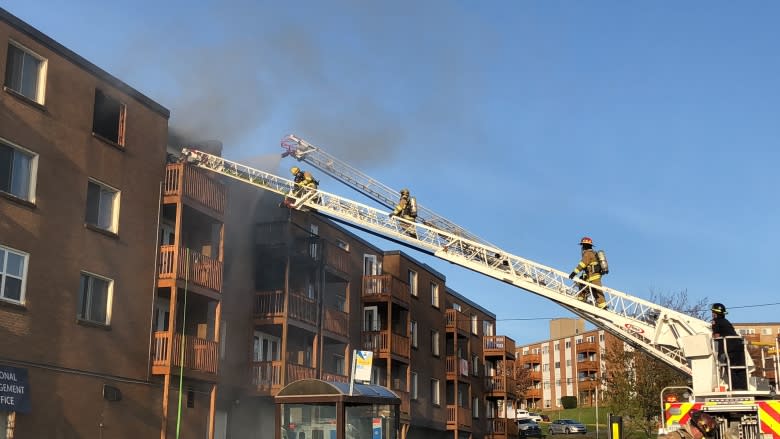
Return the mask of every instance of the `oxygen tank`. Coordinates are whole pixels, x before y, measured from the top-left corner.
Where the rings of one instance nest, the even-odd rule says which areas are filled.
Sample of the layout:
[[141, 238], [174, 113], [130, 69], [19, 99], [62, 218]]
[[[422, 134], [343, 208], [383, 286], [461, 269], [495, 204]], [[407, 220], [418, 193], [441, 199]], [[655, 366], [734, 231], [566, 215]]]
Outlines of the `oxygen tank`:
[[609, 273], [609, 269], [608, 263], [605, 252], [604, 250], [598, 250], [596, 253], [598, 263], [600, 271], [600, 274], [604, 275]]
[[409, 204], [409, 212], [411, 216], [416, 218], [418, 213], [416, 201], [416, 197], [410, 197]]

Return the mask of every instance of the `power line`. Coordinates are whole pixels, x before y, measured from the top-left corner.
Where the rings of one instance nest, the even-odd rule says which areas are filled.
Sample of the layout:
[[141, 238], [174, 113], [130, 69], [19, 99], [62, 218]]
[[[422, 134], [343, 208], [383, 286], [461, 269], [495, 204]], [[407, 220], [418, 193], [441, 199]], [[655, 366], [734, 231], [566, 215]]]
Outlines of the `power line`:
[[768, 306], [780, 305], [780, 302], [774, 302], [776, 303], [757, 304], [753, 305], [733, 306], [729, 306], [728, 309], [733, 309], [750, 308]]

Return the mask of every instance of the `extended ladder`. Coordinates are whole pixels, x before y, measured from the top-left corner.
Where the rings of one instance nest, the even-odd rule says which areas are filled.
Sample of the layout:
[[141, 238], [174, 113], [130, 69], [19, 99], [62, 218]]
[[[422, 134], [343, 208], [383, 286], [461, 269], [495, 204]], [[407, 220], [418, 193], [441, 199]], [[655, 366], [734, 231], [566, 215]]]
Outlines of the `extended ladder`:
[[[322, 191], [301, 191], [294, 197], [295, 182], [226, 159], [196, 150], [184, 149], [183, 156], [191, 164], [287, 197], [291, 208], [310, 210], [384, 238], [399, 242], [442, 259], [502, 281], [551, 300], [628, 343], [636, 346], [690, 376], [691, 370], [682, 351], [681, 338], [689, 335], [710, 333], [710, 323], [613, 289], [592, 285], [580, 280], [570, 281], [566, 273], [508, 253], [496, 247], [468, 239], [461, 235], [420, 223], [410, 222], [398, 217], [389, 217], [386, 212]], [[576, 298], [585, 286], [604, 291], [608, 309], [602, 309]]]
[[[357, 169], [297, 136], [290, 134], [282, 140], [281, 145], [285, 152], [282, 156], [290, 156], [310, 164], [320, 170], [388, 208], [393, 209], [399, 200], [399, 192], [370, 177]], [[425, 207], [418, 204], [418, 220], [422, 223], [453, 234], [483, 244], [493, 246], [491, 244]]]

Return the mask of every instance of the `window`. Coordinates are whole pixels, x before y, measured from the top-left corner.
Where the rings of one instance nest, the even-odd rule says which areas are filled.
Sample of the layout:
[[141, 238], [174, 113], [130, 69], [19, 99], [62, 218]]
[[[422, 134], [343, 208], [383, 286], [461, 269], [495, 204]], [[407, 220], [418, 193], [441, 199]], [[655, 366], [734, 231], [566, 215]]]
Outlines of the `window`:
[[472, 354], [472, 359], [471, 363], [472, 373], [473, 376], [478, 376], [479, 372], [478, 370], [479, 368], [479, 359], [478, 355], [474, 354]]
[[46, 68], [47, 64], [46, 60], [27, 49], [11, 41], [8, 46], [5, 80], [5, 86], [29, 99], [42, 105], [44, 101], [45, 81]]
[[547, 371], [549, 371], [549, 365], [548, 363], [544, 363], [542, 366], [542, 370], [546, 372]]
[[479, 418], [479, 397], [473, 397], [472, 404], [472, 416], [475, 420]]
[[440, 355], [439, 344], [439, 331], [433, 330], [431, 332], [431, 341], [432, 353], [435, 357]]
[[113, 282], [112, 280], [87, 273], [82, 272], [81, 277], [79, 295], [78, 319], [106, 325], [110, 325]]
[[572, 360], [568, 359], [566, 361], [566, 366], [569, 367], [571, 366], [571, 361]]
[[416, 372], [412, 372], [411, 375], [411, 385], [410, 394], [411, 392], [410, 398], [414, 400], [418, 399], [418, 375]]
[[558, 352], [560, 349], [560, 345], [557, 341], [555, 344], [554, 342], [554, 351]]
[[604, 342], [605, 340], [605, 336], [604, 334], [600, 334], [599, 337], [600, 342]]
[[310, 255], [313, 259], [317, 260], [319, 255], [318, 247], [319, 233], [318, 225], [314, 224], [310, 224], [309, 251]]
[[491, 336], [495, 335], [494, 332], [494, 326], [493, 322], [485, 320], [483, 320], [483, 336]]
[[561, 381], [560, 379], [556, 379], [555, 383], [556, 385], [556, 387], [560, 387], [561, 385]]
[[37, 155], [18, 146], [13, 145], [0, 139], [0, 191], [8, 193], [16, 197], [27, 201], [34, 202], [35, 186], [35, 176], [37, 172]]
[[434, 283], [431, 283], [431, 303], [433, 307], [439, 308], [439, 288], [438, 284]]
[[477, 335], [478, 335], [478, 316], [476, 315], [471, 315], [471, 330], [472, 334]]
[[101, 229], [116, 233], [118, 219], [119, 195], [119, 191], [91, 179], [88, 183], [87, 194], [87, 202], [85, 218], [86, 223]]
[[461, 312], [462, 310], [461, 305], [457, 303], [453, 303], [452, 305], [452, 309], [457, 310], [455, 311]]
[[571, 378], [567, 378], [567, 385], [569, 385], [573, 384], [573, 379]]
[[337, 246], [343, 250], [348, 252], [349, 250], [349, 243], [346, 242], [339, 239], [336, 239], [336, 242]]
[[339, 375], [346, 375], [345, 372], [345, 357], [342, 355], [333, 354], [334, 370], [333, 368], [334, 372]]
[[565, 347], [566, 349], [570, 349], [571, 346], [571, 342], [570, 341], [566, 341], [565, 343]]
[[4, 246], [0, 246], [0, 298], [9, 301], [19, 303], [24, 303], [28, 254], [20, 252]]
[[440, 405], [440, 383], [438, 379], [431, 379], [431, 400], [432, 404], [437, 406]]
[[761, 333], [763, 335], [772, 335], [772, 329], [770, 328], [762, 328]]
[[95, 95], [93, 121], [93, 133], [118, 145], [124, 145], [124, 130], [126, 109], [125, 105], [113, 98], [107, 95], [100, 90], [96, 88]]
[[408, 270], [408, 281], [410, 290], [410, 294], [413, 296], [417, 296], [418, 294], [417, 283], [417, 272], [416, 272], [412, 270]]
[[554, 361], [554, 367], [555, 369], [559, 369], [560, 367], [560, 361], [556, 361], [555, 363]]
[[411, 321], [410, 324], [411, 346], [416, 349], [418, 346], [418, 341], [417, 332], [418, 326], [416, 321]]

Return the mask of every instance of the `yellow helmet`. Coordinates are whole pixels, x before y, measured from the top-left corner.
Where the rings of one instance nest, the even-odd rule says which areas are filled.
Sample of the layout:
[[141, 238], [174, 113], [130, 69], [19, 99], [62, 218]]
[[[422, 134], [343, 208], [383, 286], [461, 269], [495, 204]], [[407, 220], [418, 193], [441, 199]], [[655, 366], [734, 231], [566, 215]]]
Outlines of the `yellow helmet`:
[[290, 169], [291, 174], [295, 175], [300, 172], [300, 168], [296, 166], [295, 166], [291, 168]]
[[409, 190], [405, 188], [401, 190], [400, 193], [403, 196], [408, 196], [410, 192], [409, 191]]

